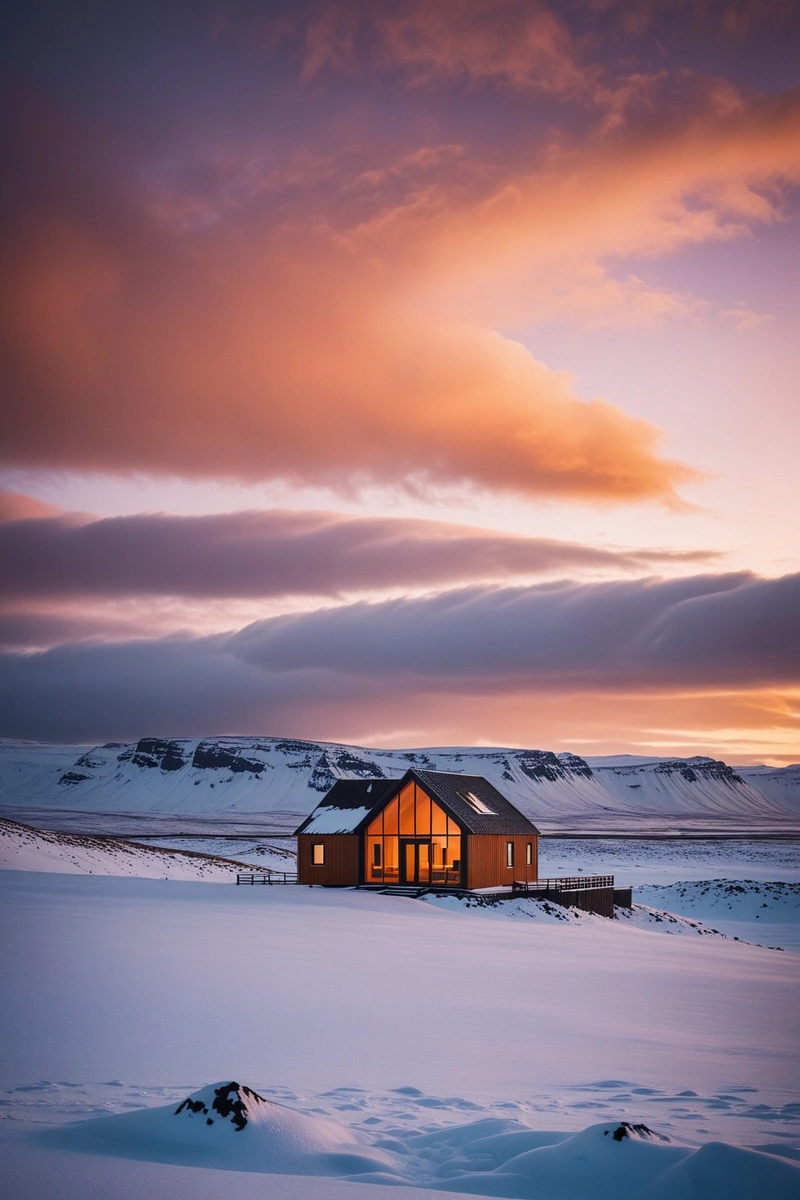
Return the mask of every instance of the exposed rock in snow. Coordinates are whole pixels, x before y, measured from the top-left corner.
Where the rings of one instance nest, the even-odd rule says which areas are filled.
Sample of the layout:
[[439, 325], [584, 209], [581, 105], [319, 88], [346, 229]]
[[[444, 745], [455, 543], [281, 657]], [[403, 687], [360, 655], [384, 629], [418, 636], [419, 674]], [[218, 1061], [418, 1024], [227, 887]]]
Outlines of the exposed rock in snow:
[[672, 912], [701, 917], [707, 921], [717, 918], [751, 921], [798, 923], [800, 919], [800, 883], [780, 882], [765, 882], [748, 879], [736, 881], [716, 879], [714, 880], [680, 882], [669, 885], [647, 885], [636, 888], [636, 899], [645, 904], [651, 904], [668, 909]]
[[[452, 911], [469, 911], [488, 918], [523, 920], [545, 925], [562, 923], [586, 925], [609, 923], [607, 918], [572, 907], [568, 908], [545, 899], [539, 900], [528, 897], [516, 897], [494, 901], [482, 896], [455, 896], [432, 895], [424, 897], [425, 902]], [[615, 915], [624, 925], [659, 933], [690, 936], [729, 937], [724, 933], [698, 920], [640, 904], [634, 904], [632, 908], [615, 908]]]
[[680, 1200], [750, 1200], [756, 1195], [787, 1200], [796, 1195], [800, 1180], [799, 1165], [780, 1158], [714, 1142], [696, 1149], [670, 1141], [643, 1125], [621, 1121], [594, 1125], [555, 1144], [540, 1144], [532, 1136], [532, 1148], [513, 1155], [493, 1170], [454, 1172], [439, 1184], [443, 1190], [487, 1196], [540, 1200]]
[[379, 1148], [371, 1147], [351, 1128], [325, 1118], [305, 1115], [269, 1100], [248, 1087], [234, 1081], [208, 1085], [179, 1103], [78, 1122], [56, 1132], [48, 1140], [84, 1151], [165, 1162], [246, 1171], [308, 1175], [357, 1177], [361, 1175], [397, 1175], [393, 1159]]
[[109, 744], [95, 748], [42, 746], [31, 743], [0, 742], [0, 805], [8, 809], [40, 807], [123, 813], [289, 813], [301, 820], [338, 778], [400, 777], [410, 766], [483, 775], [544, 830], [597, 830], [648, 829], [654, 820], [690, 829], [718, 826], [741, 830], [797, 828], [800, 810], [800, 768], [739, 768], [709, 758], [663, 759], [627, 756], [585, 759], [571, 753], [554, 754], [545, 750], [488, 748], [429, 748], [422, 750], [378, 750], [327, 743], [268, 738], [163, 739], [148, 737], [133, 745]]
[[181, 1103], [78, 1122], [39, 1136], [49, 1143], [86, 1153], [241, 1171], [344, 1178], [365, 1183], [416, 1184], [441, 1192], [538, 1200], [729, 1200], [751, 1200], [754, 1196], [785, 1200], [796, 1197], [800, 1183], [800, 1164], [787, 1158], [716, 1142], [696, 1148], [671, 1140], [643, 1123], [621, 1119], [595, 1124], [576, 1133], [540, 1132], [513, 1120], [483, 1120], [416, 1133], [398, 1130], [395, 1137], [355, 1130], [327, 1117], [305, 1115], [267, 1099], [250, 1089], [234, 1082], [206, 1086]]

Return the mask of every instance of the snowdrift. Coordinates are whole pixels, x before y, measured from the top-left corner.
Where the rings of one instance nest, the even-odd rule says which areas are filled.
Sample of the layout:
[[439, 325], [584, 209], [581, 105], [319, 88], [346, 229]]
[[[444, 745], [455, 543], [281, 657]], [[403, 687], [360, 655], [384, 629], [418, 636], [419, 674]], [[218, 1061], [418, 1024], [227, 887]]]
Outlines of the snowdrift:
[[249, 1087], [234, 1081], [208, 1085], [178, 1103], [79, 1122], [46, 1136], [49, 1141], [87, 1152], [175, 1164], [254, 1172], [323, 1176], [394, 1175], [393, 1162], [385, 1152], [368, 1147], [351, 1129], [327, 1119], [308, 1116], [266, 1099]]
[[800, 1164], [769, 1154], [711, 1142], [698, 1149], [672, 1141], [644, 1125], [620, 1120], [593, 1125], [575, 1134], [534, 1131], [513, 1120], [483, 1120], [409, 1136], [403, 1142], [375, 1135], [371, 1146], [366, 1135], [325, 1117], [305, 1115], [266, 1099], [245, 1085], [224, 1082], [202, 1088], [177, 1104], [84, 1121], [41, 1135], [46, 1141], [87, 1153], [238, 1171], [345, 1178], [356, 1182], [412, 1184], [443, 1192], [539, 1200], [751, 1200], [755, 1196], [781, 1200], [795, 1199], [800, 1188]]
[[[540, 1144], [540, 1135], [532, 1134], [531, 1148], [517, 1153], [522, 1138], [513, 1143], [513, 1156], [491, 1171], [456, 1174], [439, 1184], [442, 1190], [527, 1200], [752, 1200], [756, 1196], [784, 1200], [797, 1196], [800, 1185], [800, 1167], [788, 1160], [715, 1142], [696, 1149], [673, 1143], [645, 1126], [622, 1121], [594, 1125], [553, 1145]], [[503, 1155], [497, 1138], [487, 1153]], [[482, 1150], [480, 1141], [466, 1148], [476, 1154]]]
[[32, 743], [0, 741], [0, 805], [10, 808], [43, 808], [124, 814], [135, 813], [273, 815], [272, 828], [280, 814], [289, 830], [308, 814], [338, 778], [399, 777], [410, 767], [483, 775], [545, 831], [563, 828], [591, 830], [645, 828], [647, 819], [679, 820], [682, 828], [727, 822], [748, 833], [756, 827], [796, 828], [800, 819], [800, 768], [735, 768], [711, 758], [665, 759], [631, 757], [589, 758], [543, 750], [464, 747], [388, 750], [277, 738], [166, 739], [149, 737], [134, 744], [111, 743], [95, 748], [42, 746]]

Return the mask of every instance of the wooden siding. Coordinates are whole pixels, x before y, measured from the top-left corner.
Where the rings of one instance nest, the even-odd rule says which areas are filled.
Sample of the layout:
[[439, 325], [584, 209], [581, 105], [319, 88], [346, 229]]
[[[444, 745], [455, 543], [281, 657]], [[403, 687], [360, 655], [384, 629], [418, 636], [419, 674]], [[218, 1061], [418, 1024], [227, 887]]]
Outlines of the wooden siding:
[[[297, 838], [297, 872], [299, 884], [318, 884], [328, 886], [351, 886], [359, 883], [359, 835], [335, 834], [324, 835], [300, 834]], [[324, 864], [319, 867], [312, 864], [312, 847], [315, 843], [324, 845]]]
[[563, 892], [553, 892], [550, 898], [564, 907], [573, 907], [609, 918], [614, 918], [614, 889], [610, 887]]
[[[534, 835], [468, 835], [466, 857], [467, 875], [466, 886], [471, 889], [513, 884], [514, 880], [534, 882], [538, 875], [538, 838]], [[511, 841], [514, 846], [514, 866], [506, 867], [506, 844]], [[526, 866], [526, 845], [532, 843], [532, 863]]]

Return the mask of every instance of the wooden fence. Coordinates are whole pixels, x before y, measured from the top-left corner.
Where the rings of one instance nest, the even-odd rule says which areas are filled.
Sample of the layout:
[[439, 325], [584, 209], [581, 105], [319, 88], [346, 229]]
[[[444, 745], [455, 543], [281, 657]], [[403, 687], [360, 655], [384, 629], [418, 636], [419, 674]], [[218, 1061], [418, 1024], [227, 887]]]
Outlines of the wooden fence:
[[250, 885], [297, 884], [297, 874], [272, 870], [254, 873], [237, 873], [236, 881], [237, 885]]

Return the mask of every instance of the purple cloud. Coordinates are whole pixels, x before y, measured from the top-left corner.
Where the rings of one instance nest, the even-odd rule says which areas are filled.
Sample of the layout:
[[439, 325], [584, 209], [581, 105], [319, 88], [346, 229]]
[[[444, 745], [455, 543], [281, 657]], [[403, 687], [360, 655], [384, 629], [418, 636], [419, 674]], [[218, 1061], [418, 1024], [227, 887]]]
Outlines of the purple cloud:
[[306, 737], [338, 720], [362, 723], [375, 712], [411, 712], [420, 697], [530, 695], [569, 691], [607, 695], [623, 690], [661, 691], [793, 685], [800, 681], [800, 575], [764, 580], [746, 574], [698, 576], [669, 582], [640, 580], [608, 584], [458, 589], [435, 597], [350, 605], [258, 622], [230, 635], [61, 646], [43, 653], [0, 655], [0, 729], [5, 735], [73, 740], [138, 737], [144, 733], [183, 735], [234, 732], [301, 732]]
[[31, 597], [176, 595], [191, 597], [274, 597], [286, 595], [326, 595], [399, 586], [424, 587], [581, 568], [609, 568], [640, 571], [655, 562], [708, 560], [712, 553], [616, 552], [551, 539], [517, 536], [441, 522], [409, 519], [351, 518], [331, 513], [272, 510], [190, 517], [155, 514], [85, 521], [68, 515], [0, 522], [0, 596]]

